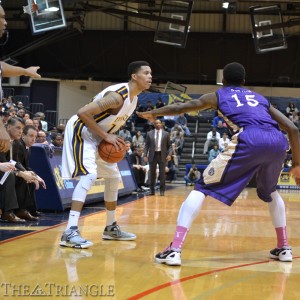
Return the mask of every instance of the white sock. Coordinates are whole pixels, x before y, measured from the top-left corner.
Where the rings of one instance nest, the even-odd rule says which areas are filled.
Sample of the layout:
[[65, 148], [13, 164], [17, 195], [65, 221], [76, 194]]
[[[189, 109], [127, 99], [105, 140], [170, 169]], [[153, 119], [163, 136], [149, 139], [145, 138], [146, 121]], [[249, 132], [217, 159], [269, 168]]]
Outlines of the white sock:
[[177, 221], [177, 226], [181, 226], [190, 229], [192, 223], [199, 213], [201, 209], [205, 196], [203, 193], [195, 190], [193, 190], [186, 199], [183, 203], [180, 209]]
[[78, 226], [78, 221], [80, 216], [80, 212], [75, 211], [71, 210], [70, 210], [68, 223], [67, 226], [66, 230], [73, 226]]
[[116, 210], [106, 210], [106, 226], [112, 225], [115, 221], [116, 223]]
[[276, 228], [282, 227], [286, 227], [286, 218], [285, 205], [283, 200], [279, 193], [276, 191], [272, 193], [271, 194], [272, 200], [273, 201], [268, 203], [269, 212], [272, 220], [273, 226]]

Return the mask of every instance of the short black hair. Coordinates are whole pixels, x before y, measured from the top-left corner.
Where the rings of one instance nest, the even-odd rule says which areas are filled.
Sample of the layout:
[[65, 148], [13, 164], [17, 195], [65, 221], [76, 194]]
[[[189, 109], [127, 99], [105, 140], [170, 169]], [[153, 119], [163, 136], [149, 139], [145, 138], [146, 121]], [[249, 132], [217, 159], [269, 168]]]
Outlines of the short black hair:
[[128, 66], [128, 75], [129, 79], [131, 79], [131, 75], [137, 73], [142, 66], [149, 66], [149, 63], [145, 61], [133, 61], [135, 62], [131, 62]]
[[32, 125], [26, 125], [23, 129], [23, 134], [26, 135], [27, 135], [30, 129], [35, 130], [37, 132], [36, 128]]
[[235, 62], [233, 62], [226, 65], [223, 70], [223, 76], [225, 80], [228, 85], [241, 85], [245, 79], [245, 73], [246, 75], [245, 69], [242, 64]]
[[11, 125], [12, 126], [16, 124], [18, 122], [19, 122], [24, 125], [25, 125], [25, 121], [21, 118], [14, 116], [16, 117], [13, 117], [9, 119], [8, 120], [7, 125]]

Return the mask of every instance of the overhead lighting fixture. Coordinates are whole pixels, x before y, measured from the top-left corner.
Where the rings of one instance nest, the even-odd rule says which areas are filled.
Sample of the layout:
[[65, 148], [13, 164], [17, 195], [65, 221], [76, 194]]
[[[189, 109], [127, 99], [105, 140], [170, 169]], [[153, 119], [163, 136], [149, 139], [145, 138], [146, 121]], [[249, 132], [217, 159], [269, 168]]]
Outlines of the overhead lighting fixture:
[[223, 1], [222, 6], [224, 9], [228, 9], [229, 5], [229, 2], [224, 2]]

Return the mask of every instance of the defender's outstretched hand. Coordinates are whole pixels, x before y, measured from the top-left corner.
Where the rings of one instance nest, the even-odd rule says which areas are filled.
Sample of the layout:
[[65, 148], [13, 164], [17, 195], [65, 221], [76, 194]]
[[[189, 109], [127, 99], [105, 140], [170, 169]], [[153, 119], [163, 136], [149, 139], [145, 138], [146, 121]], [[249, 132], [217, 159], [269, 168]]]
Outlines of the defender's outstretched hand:
[[26, 75], [24, 76], [28, 76], [34, 78], [41, 78], [41, 75], [37, 73], [40, 68], [39, 66], [32, 66], [30, 67], [25, 69], [26, 71]]
[[151, 111], [146, 111], [148, 112], [136, 112], [137, 115], [141, 118], [143, 118], [149, 120], [150, 122], [154, 122], [155, 120], [155, 119]]

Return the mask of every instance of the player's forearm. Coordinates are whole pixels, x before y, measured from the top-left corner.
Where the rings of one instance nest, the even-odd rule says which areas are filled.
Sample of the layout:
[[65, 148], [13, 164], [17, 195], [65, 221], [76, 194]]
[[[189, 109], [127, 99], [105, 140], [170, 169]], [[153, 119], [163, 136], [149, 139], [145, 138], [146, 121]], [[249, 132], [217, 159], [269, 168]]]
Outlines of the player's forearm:
[[86, 127], [88, 127], [91, 132], [100, 137], [103, 139], [105, 139], [108, 135], [108, 133], [99, 127], [93, 117], [93, 116], [86, 112], [80, 112], [76, 115], [82, 120]]
[[21, 67], [13, 66], [1, 61], [2, 73], [3, 77], [16, 77], [26, 75], [27, 70]]

